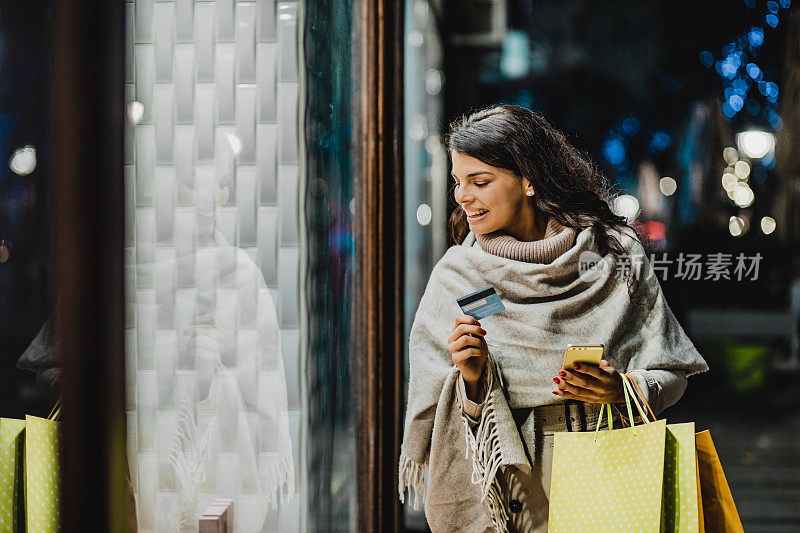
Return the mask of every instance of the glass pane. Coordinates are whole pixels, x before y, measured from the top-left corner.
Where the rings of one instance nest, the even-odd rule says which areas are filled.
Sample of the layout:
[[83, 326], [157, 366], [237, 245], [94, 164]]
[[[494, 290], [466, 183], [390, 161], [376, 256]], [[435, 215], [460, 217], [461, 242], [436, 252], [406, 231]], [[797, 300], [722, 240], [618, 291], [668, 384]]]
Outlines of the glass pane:
[[199, 517], [217, 499], [232, 499], [237, 531], [298, 531], [300, 527], [300, 433], [301, 423], [298, 193], [300, 189], [299, 143], [298, 1], [249, 3], [135, 0], [126, 4], [127, 56], [126, 229], [127, 319], [126, 324], [128, 449], [141, 531], [196, 530]]
[[3, 7], [0, 28], [0, 77], [2, 84], [0, 95], [0, 318], [0, 336], [3, 348], [3, 360], [0, 369], [0, 416], [24, 418], [25, 414], [46, 415], [58, 395], [57, 389], [60, 375], [47, 322], [51, 313], [49, 278], [50, 229], [48, 212], [49, 142], [50, 75], [52, 71], [50, 2]]
[[[405, 226], [405, 290], [404, 317], [405, 339], [409, 335], [417, 307], [426, 287], [431, 270], [446, 250], [447, 173], [449, 164], [443, 142], [444, 126], [442, 90], [444, 82], [443, 63], [443, 51], [434, 11], [427, 0], [410, 0], [405, 3], [404, 82], [404, 110]], [[406, 526], [413, 531], [427, 529], [423, 505], [415, 511], [412, 505], [413, 499], [408, 498], [404, 506]], [[404, 346], [405, 375], [408, 375], [408, 342]]]
[[360, 356], [351, 347], [351, 315], [353, 307], [352, 285], [355, 255], [353, 220], [355, 212], [352, 129], [353, 125], [352, 106], [353, 90], [357, 83], [350, 68], [352, 49], [353, 3], [349, 0], [336, 1], [310, 0], [306, 3], [305, 47], [306, 89], [305, 111], [306, 185], [304, 195], [308, 268], [304, 280], [304, 302], [308, 307], [307, 339], [308, 343], [307, 381], [308, 385], [308, 531], [353, 531], [356, 527], [357, 497], [356, 424], [351, 376], [351, 358]]

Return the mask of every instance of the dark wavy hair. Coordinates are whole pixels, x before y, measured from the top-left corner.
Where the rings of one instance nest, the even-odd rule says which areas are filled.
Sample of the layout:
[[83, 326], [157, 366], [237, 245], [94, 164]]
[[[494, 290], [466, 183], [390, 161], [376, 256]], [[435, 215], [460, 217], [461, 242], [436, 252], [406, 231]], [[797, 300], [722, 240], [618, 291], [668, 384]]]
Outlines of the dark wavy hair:
[[[613, 197], [611, 186], [586, 154], [572, 146], [563, 135], [539, 113], [514, 105], [499, 105], [482, 109], [458, 119], [451, 124], [446, 140], [448, 153], [454, 152], [473, 157], [489, 165], [512, 171], [520, 180], [529, 179], [536, 194], [526, 199], [531, 202], [537, 216], [552, 217], [562, 225], [580, 230], [589, 227], [594, 228], [600, 255], [612, 254], [615, 258], [627, 252], [616, 237], [608, 232], [612, 227], [622, 231], [628, 229], [630, 234], [638, 239], [635, 229], [627, 224], [625, 217], [614, 214], [609, 204]], [[461, 244], [470, 231], [464, 210], [458, 205], [451, 215], [448, 224], [450, 234], [455, 243]], [[635, 292], [637, 283], [629, 276], [629, 296]], [[449, 198], [453, 198], [453, 182]]]

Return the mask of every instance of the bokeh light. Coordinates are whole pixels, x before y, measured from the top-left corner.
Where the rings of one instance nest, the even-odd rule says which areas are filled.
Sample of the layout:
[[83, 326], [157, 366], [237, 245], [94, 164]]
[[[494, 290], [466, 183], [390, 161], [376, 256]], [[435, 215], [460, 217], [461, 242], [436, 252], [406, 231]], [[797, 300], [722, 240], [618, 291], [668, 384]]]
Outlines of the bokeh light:
[[738, 183], [738, 179], [733, 173], [725, 172], [722, 177], [722, 182], [723, 188], [727, 191], [732, 191]]
[[760, 225], [762, 232], [767, 235], [771, 234], [775, 230], [776, 226], [776, 221], [772, 217], [766, 216], [761, 219]]
[[238, 136], [233, 133], [228, 132], [226, 135], [228, 142], [230, 146], [231, 150], [236, 157], [241, 153], [242, 147], [242, 141]]
[[735, 163], [734, 168], [734, 174], [740, 179], [745, 179], [749, 176], [750, 172], [750, 165], [746, 161], [740, 160]]
[[408, 35], [407, 40], [408, 38], [408, 44], [413, 47], [421, 47], [424, 42], [424, 38], [423, 34], [419, 31], [411, 31]]
[[423, 226], [427, 226], [431, 222], [432, 218], [432, 211], [429, 205], [425, 204], [422, 204], [418, 206], [416, 213], [416, 217], [419, 224]]
[[732, 196], [735, 203], [741, 208], [749, 207], [753, 203], [754, 199], [754, 193], [750, 187], [744, 184], [740, 184], [735, 187], [734, 188]]
[[737, 134], [737, 142], [740, 151], [744, 153], [751, 158], [762, 158], [771, 151], [774, 146], [774, 135], [763, 131], [751, 130]]
[[662, 193], [666, 196], [670, 196], [674, 194], [677, 188], [677, 184], [675, 180], [671, 177], [665, 177], [660, 178], [659, 187]]
[[143, 116], [144, 112], [144, 108], [143, 104], [137, 101], [132, 101], [127, 106], [127, 114], [128, 118], [132, 125], [137, 125], [141, 120]]
[[640, 205], [638, 199], [634, 196], [625, 194], [617, 197], [614, 201], [614, 210], [617, 215], [623, 216], [629, 219], [635, 218], [639, 214]]
[[742, 218], [735, 216], [731, 216], [729, 220], [729, 231], [731, 235], [735, 237], [743, 235], [746, 231], [746, 226], [744, 221]]
[[27, 145], [16, 150], [10, 159], [9, 166], [14, 173], [24, 176], [29, 174], [35, 170], [37, 162], [36, 155], [36, 151], [34, 147], [30, 145]]
[[442, 88], [442, 81], [443, 79], [442, 72], [436, 69], [430, 69], [425, 72], [425, 88], [427, 93], [431, 95], [436, 95], [440, 93]]
[[738, 151], [733, 147], [726, 147], [723, 151], [723, 157], [729, 165], [733, 165], [739, 158]]
[[748, 34], [748, 41], [752, 47], [759, 47], [763, 44], [764, 38], [764, 32], [762, 28], [757, 26], [753, 26]]
[[623, 162], [626, 158], [625, 146], [619, 138], [613, 138], [606, 141], [602, 146], [603, 153], [608, 162], [613, 165], [617, 165]]

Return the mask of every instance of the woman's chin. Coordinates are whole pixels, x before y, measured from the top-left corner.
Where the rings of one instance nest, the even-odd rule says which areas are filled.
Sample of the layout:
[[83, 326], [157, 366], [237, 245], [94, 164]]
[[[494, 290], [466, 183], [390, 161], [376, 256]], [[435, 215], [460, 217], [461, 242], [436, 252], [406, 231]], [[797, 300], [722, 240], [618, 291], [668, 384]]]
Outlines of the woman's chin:
[[483, 224], [477, 223], [479, 224], [470, 224], [469, 228], [472, 233], [475, 234], [487, 235], [496, 231], [496, 228], [487, 224]]

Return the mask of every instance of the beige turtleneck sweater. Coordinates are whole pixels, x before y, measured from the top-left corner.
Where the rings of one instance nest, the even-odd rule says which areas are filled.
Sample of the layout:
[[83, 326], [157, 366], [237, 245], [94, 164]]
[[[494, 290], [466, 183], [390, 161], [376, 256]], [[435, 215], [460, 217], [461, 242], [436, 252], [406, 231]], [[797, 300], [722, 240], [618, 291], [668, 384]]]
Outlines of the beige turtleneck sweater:
[[523, 262], [548, 264], [570, 249], [574, 244], [577, 233], [575, 229], [561, 225], [551, 216], [547, 224], [544, 237], [540, 240], [530, 241], [520, 241], [511, 235], [501, 231], [485, 234], [475, 234], [476, 240], [482, 249], [491, 254]]

